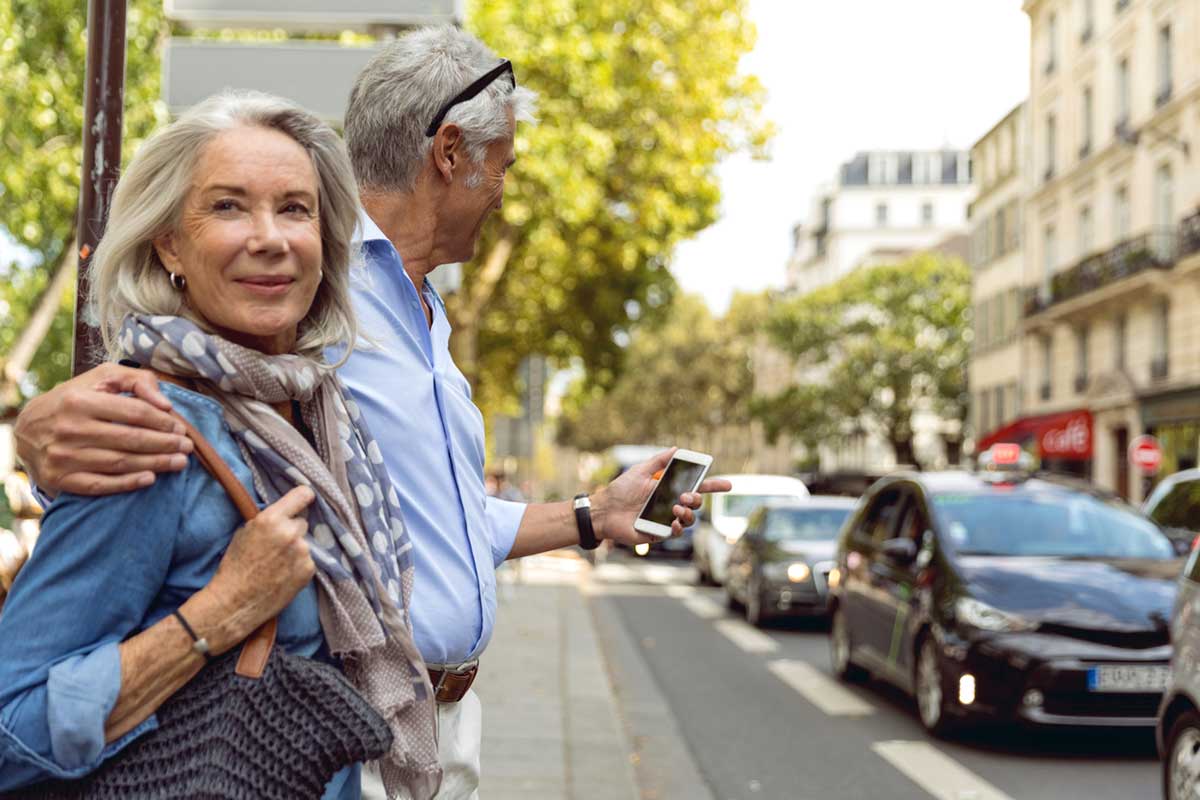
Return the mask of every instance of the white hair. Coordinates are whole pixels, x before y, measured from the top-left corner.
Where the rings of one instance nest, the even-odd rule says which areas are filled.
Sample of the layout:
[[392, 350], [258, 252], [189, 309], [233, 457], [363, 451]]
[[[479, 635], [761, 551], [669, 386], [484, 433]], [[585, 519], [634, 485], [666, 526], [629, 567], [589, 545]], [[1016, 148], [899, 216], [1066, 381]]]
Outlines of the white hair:
[[358, 220], [358, 201], [352, 171], [343, 142], [325, 122], [289, 100], [256, 91], [225, 91], [205, 99], [147, 141], [129, 164], [114, 193], [107, 227], [90, 267], [90, 307], [110, 357], [119, 354], [116, 338], [124, 319], [131, 314], [187, 316], [208, 329], [208, 323], [187, 307], [183, 293], [174, 289], [152, 243], [158, 236], [178, 229], [184, 202], [193, 182], [193, 172], [205, 147], [217, 134], [243, 126], [255, 126], [280, 131], [300, 144], [309, 154], [317, 176], [323, 276], [311, 306], [297, 333], [296, 352], [317, 359], [330, 346], [345, 345], [347, 357], [359, 333], [349, 294], [352, 241]]
[[[497, 56], [473, 35], [451, 26], [418, 29], [394, 40], [368, 62], [354, 84], [345, 118], [345, 135], [358, 184], [362, 190], [411, 191], [433, 140], [425, 131], [443, 105], [499, 63]], [[459, 125], [470, 162], [481, 163], [488, 145], [513, 133], [508, 117], [511, 112], [515, 121], [532, 121], [537, 94], [523, 87], [516, 86], [503, 74], [472, 99], [451, 107], [443, 122]]]

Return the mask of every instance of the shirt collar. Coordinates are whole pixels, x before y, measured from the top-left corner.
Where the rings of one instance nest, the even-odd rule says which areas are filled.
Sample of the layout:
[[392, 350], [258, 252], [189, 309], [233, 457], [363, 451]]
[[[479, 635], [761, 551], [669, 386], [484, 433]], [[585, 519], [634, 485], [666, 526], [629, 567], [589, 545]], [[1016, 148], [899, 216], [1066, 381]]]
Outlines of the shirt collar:
[[[362, 207], [360, 205], [358, 224], [355, 232], [354, 241], [360, 247], [370, 242], [379, 241], [387, 242], [390, 247], [394, 248], [390, 240]], [[430, 281], [425, 278], [421, 292], [435, 301], [437, 305], [444, 309], [444, 302]], [[412, 282], [402, 267], [400, 272], [406, 279], [408, 285], [413, 286]], [[402, 263], [402, 259], [397, 252], [397, 259]]]

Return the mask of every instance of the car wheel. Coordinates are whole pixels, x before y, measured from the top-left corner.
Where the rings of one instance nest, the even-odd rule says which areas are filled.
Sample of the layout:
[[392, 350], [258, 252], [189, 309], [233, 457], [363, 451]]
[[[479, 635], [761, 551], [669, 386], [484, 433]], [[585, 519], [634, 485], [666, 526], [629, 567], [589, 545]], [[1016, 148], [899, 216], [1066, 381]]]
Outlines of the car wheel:
[[1200, 715], [1193, 711], [1189, 711], [1182, 714], [1173, 724], [1168, 734], [1165, 744], [1166, 757], [1163, 762], [1163, 777], [1164, 797], [1168, 800], [1189, 800], [1197, 796], [1197, 792], [1200, 787]]
[[844, 612], [838, 605], [833, 612], [831, 620], [830, 646], [832, 670], [835, 676], [844, 681], [854, 683], [863, 682], [868, 676], [867, 671], [855, 664], [852, 659], [849, 632]]
[[925, 729], [935, 736], [944, 736], [951, 732], [954, 723], [946, 712], [947, 706], [944, 689], [945, 683], [935, 641], [932, 636], [927, 636], [921, 641], [914, 670], [914, 692], [919, 718]]
[[768, 617], [762, 606], [761, 587], [757, 579], [751, 579], [746, 590], [745, 617], [747, 622], [756, 627], [762, 627], [766, 622]]

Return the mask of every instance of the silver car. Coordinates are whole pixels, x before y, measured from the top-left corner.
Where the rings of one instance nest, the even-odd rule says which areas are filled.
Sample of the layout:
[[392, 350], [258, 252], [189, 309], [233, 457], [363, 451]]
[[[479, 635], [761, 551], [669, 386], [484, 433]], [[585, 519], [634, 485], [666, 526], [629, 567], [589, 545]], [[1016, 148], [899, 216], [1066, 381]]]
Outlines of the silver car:
[[1159, 751], [1163, 758], [1163, 795], [1168, 800], [1194, 800], [1200, 796], [1200, 557], [1200, 549], [1193, 549], [1186, 563], [1176, 599], [1170, 629], [1174, 650], [1171, 666], [1171, 682], [1166, 692], [1158, 717], [1157, 731]]
[[804, 483], [796, 478], [780, 475], [744, 474], [714, 476], [728, 479], [732, 485], [731, 492], [706, 495], [703, 509], [695, 526], [692, 540], [694, 564], [698, 572], [700, 583], [724, 583], [728, 557], [734, 544], [746, 530], [749, 516], [759, 507], [769, 500], [793, 500], [806, 498], [810, 495]]

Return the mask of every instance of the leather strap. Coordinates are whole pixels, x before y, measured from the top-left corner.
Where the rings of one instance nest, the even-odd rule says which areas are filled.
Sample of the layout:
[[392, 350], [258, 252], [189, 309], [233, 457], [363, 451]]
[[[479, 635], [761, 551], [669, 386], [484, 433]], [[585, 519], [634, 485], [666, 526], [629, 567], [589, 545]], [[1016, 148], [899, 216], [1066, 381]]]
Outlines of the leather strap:
[[[194, 454], [207, 471], [221, 484], [244, 519], [248, 522], [258, 516], [259, 510], [253, 498], [206, 438], [178, 413], [172, 410], [170, 415], [181, 423], [187, 436], [194, 442]], [[277, 619], [273, 618], [260, 626], [245, 642], [236, 666], [236, 674], [256, 680], [261, 677], [276, 639]], [[195, 391], [195, 382], [154, 370], [158, 379]]]
[[436, 701], [440, 703], [453, 703], [461, 701], [474, 682], [478, 672], [478, 662], [465, 670], [457, 671], [428, 669], [430, 680], [433, 687]]

